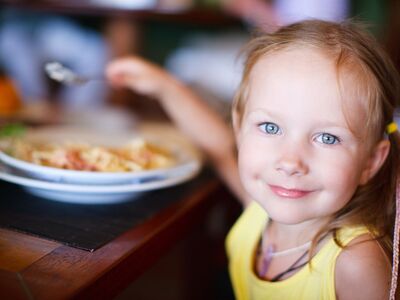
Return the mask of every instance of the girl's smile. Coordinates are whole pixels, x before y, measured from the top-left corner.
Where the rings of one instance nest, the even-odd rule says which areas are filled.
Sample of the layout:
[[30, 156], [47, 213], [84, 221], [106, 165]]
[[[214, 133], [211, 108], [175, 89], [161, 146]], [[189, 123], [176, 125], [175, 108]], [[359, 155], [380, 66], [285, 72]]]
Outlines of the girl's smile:
[[304, 190], [298, 189], [290, 189], [279, 186], [273, 185], [268, 185], [269, 187], [272, 191], [274, 193], [278, 196], [280, 197], [294, 199], [299, 199], [304, 197], [313, 192], [311, 191]]

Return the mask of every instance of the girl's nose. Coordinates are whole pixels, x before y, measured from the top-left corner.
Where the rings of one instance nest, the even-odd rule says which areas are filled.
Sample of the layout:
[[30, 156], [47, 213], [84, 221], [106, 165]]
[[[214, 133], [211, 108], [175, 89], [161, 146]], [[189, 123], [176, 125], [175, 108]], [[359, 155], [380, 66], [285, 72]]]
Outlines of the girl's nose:
[[285, 174], [288, 176], [301, 176], [307, 174], [309, 170], [307, 164], [297, 155], [293, 153], [286, 155], [282, 155], [278, 161], [276, 163], [276, 170]]

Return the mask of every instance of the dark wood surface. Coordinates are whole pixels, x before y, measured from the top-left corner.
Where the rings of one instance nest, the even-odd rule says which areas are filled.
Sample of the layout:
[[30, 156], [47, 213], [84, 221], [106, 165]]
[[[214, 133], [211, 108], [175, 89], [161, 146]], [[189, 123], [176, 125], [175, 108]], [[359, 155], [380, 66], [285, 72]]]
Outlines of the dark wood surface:
[[109, 299], [114, 297], [145, 271], [169, 250], [172, 246], [192, 232], [197, 226], [203, 222], [209, 210], [222, 199], [228, 199], [230, 195], [215, 178], [211, 178], [195, 189], [191, 195], [172, 204], [149, 220], [129, 230], [96, 251], [90, 252], [66, 246], [59, 243], [0, 228], [0, 299]]
[[179, 10], [174, 10], [164, 9], [157, 5], [150, 9], [141, 9], [125, 7], [120, 7], [109, 5], [104, 5], [88, 0], [70, 0], [66, 1], [56, 0], [0, 0], [0, 5], [11, 7], [36, 11], [41, 12], [48, 12], [88, 16], [125, 17], [130, 17], [135, 20], [140, 21], [144, 21], [149, 20], [175, 22], [215, 26], [236, 24], [240, 23], [238, 19], [223, 12], [215, 8], [199, 7], [195, 7]]

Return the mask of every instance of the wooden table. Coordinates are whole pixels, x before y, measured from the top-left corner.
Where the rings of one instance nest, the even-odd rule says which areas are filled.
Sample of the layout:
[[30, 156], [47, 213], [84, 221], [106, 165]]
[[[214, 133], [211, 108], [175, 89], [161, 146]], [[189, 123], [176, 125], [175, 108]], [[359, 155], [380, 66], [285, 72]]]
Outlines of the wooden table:
[[4, 229], [0, 229], [0, 299], [111, 299], [124, 289], [131, 282], [140, 275], [181, 239], [194, 230], [198, 225], [202, 223], [211, 207], [222, 199], [227, 199], [231, 196], [214, 177], [207, 180], [188, 197], [175, 202], [149, 220], [127, 231], [109, 243], [93, 252], [86, 251], [66, 246], [59, 243]]
[[33, 1], [27, 0], [0, 0], [0, 4], [5, 6], [41, 12], [46, 12], [85, 16], [129, 17], [139, 21], [147, 20], [166, 21], [212, 26], [231, 25], [239, 25], [239, 19], [227, 14], [215, 7], [197, 6], [190, 7], [183, 9], [173, 9], [157, 4], [152, 8], [138, 8], [133, 4], [131, 8], [127, 5], [123, 6], [113, 5], [112, 3], [106, 4], [102, 4], [99, 2], [87, 0], [71, 0], [67, 1], [53, 0], [37, 0]]

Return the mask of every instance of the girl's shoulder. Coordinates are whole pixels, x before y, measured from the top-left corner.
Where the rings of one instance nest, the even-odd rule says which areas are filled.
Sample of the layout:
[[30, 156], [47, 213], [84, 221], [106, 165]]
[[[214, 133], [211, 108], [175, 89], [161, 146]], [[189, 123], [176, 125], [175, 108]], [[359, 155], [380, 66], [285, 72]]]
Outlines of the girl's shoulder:
[[338, 299], [383, 299], [387, 298], [390, 284], [391, 266], [390, 262], [384, 251], [377, 241], [372, 239], [370, 233], [365, 233], [353, 239], [340, 253], [336, 261], [335, 276], [335, 283]]

